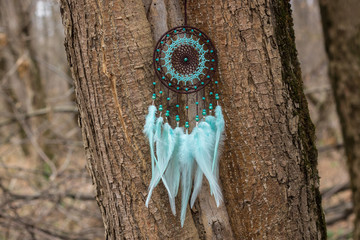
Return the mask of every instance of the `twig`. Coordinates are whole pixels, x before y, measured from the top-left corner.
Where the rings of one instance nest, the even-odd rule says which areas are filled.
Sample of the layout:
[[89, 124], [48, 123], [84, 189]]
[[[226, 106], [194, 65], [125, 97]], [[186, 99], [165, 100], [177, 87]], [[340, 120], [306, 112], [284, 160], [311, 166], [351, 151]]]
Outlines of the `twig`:
[[318, 152], [323, 152], [335, 149], [337, 150], [342, 148], [344, 147], [343, 143], [338, 143], [336, 144], [331, 144], [319, 147], [318, 148]]
[[350, 183], [348, 182], [340, 184], [339, 184], [323, 190], [321, 193], [322, 197], [322, 199], [327, 199], [331, 197], [336, 194], [346, 190], [350, 189]]
[[53, 112], [56, 113], [78, 113], [78, 111], [76, 107], [70, 106], [58, 106], [60, 107], [55, 107], [53, 108], [49, 107], [41, 109], [35, 110], [35, 111], [23, 114], [19, 114], [18, 118], [16, 116], [13, 116], [6, 120], [2, 122], [0, 122], [0, 127], [13, 123], [15, 123], [17, 119], [20, 118], [18, 119], [24, 120], [32, 117], [36, 117], [48, 114]]
[[331, 225], [334, 224], [339, 221], [347, 219], [353, 212], [353, 206], [352, 202], [350, 202], [344, 203], [342, 202], [338, 204], [325, 209], [324, 211], [326, 215], [333, 213], [333, 216], [329, 217], [326, 218], [326, 221], [327, 225]]

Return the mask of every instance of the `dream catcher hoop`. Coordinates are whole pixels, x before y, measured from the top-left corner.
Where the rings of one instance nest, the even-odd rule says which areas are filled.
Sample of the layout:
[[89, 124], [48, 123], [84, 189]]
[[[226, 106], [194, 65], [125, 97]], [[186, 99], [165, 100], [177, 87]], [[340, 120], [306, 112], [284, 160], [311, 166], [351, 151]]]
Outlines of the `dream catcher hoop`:
[[209, 84], [214, 77], [217, 66], [217, 59], [216, 50], [211, 41], [203, 31], [196, 28], [188, 26], [180, 26], [172, 29], [162, 35], [155, 48], [153, 60], [155, 72], [161, 82], [172, 91], [181, 94], [189, 94], [199, 91]]
[[[171, 209], [174, 215], [176, 214], [175, 198], [178, 192], [179, 186], [181, 186], [181, 227], [184, 224], [187, 206], [190, 199], [190, 206], [193, 206], [202, 186], [203, 176], [205, 176], [210, 186], [210, 191], [214, 198], [218, 207], [222, 201], [222, 195], [218, 179], [218, 172], [219, 149], [222, 143], [225, 124], [221, 108], [219, 104], [218, 81], [215, 74], [217, 67], [217, 52], [210, 38], [201, 30], [187, 25], [186, 0], [184, 4], [185, 14], [185, 24], [171, 29], [162, 35], [155, 46], [153, 58], [153, 63], [156, 76], [164, 87], [157, 87], [157, 82], [153, 81], [154, 92], [152, 96], [153, 103], [149, 108], [149, 112], [147, 116], [144, 131], [149, 141], [151, 155], [152, 173], [146, 205], [147, 207], [154, 189], [161, 180], [168, 193]], [[196, 95], [196, 101], [192, 105], [188, 100], [188, 95]], [[196, 108], [196, 115], [191, 119], [189, 115], [189, 109]], [[185, 104], [181, 104], [181, 96], [186, 96]], [[202, 107], [202, 117], [199, 116], [199, 107]], [[185, 114], [181, 114], [183, 108]], [[172, 99], [175, 94], [175, 101]], [[210, 89], [206, 93], [205, 89]], [[182, 128], [180, 122], [184, 124]], [[190, 126], [191, 122], [195, 126]]]

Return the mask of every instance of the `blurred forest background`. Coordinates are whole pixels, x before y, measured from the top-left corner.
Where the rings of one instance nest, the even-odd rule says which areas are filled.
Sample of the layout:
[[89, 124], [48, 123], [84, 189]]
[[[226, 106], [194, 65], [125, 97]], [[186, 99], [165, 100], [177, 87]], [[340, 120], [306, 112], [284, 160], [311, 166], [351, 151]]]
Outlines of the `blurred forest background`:
[[[104, 233], [102, 219], [96, 203], [92, 181], [86, 169], [86, 159], [81, 139], [81, 131], [77, 124], [77, 113], [73, 85], [64, 50], [64, 37], [58, 3], [54, 0], [0, 0], [0, 239], [103, 239]], [[317, 0], [292, 0], [293, 14], [297, 48], [301, 65], [304, 84], [304, 90], [308, 100], [311, 116], [316, 127], [319, 167], [324, 210], [327, 222], [329, 239], [351, 239], [352, 223], [354, 218], [352, 211], [351, 194], [339, 122], [328, 77], [328, 62], [324, 47], [324, 42], [319, 9]]]

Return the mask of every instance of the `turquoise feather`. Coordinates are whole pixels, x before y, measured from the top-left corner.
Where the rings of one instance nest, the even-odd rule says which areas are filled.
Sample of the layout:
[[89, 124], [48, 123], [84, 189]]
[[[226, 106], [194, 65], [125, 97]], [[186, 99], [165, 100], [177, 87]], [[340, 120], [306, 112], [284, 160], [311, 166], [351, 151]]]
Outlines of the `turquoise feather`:
[[211, 191], [214, 195], [217, 206], [219, 206], [222, 200], [222, 196], [219, 184], [218, 183], [218, 179], [214, 173], [213, 175], [212, 168], [212, 158], [214, 150], [215, 138], [214, 132], [211, 128], [210, 124], [206, 122], [202, 122], [192, 131], [193, 139], [192, 145], [195, 149], [193, 150], [196, 162], [203, 173], [206, 177], [209, 183]]
[[148, 115], [146, 116], [146, 120], [143, 132], [144, 132], [147, 137], [149, 141], [150, 151], [151, 155], [152, 173], [152, 179], [154, 176], [154, 167], [156, 159], [154, 152], [154, 138], [156, 115], [157, 108], [153, 105], [151, 105], [150, 107], [149, 105]]
[[201, 189], [203, 178], [203, 173], [200, 167], [198, 166], [197, 165], [194, 179], [194, 183], [193, 192], [191, 196], [190, 204], [191, 208], [192, 208], [199, 193]]
[[183, 133], [183, 128], [176, 127], [174, 131], [173, 136], [174, 144], [173, 151], [166, 170], [164, 174], [164, 178], [168, 184], [169, 188], [169, 198], [171, 209], [173, 214], [176, 215], [175, 197], [177, 196], [180, 180], [180, 165], [178, 157], [180, 150], [180, 142], [181, 136]]
[[171, 208], [173, 214], [176, 215], [176, 208], [175, 201], [181, 181], [181, 202], [181, 215], [180, 213], [181, 226], [183, 226], [185, 221], [187, 207], [190, 198], [190, 205], [192, 208], [200, 191], [204, 174], [209, 183], [211, 194], [214, 195], [217, 206], [219, 206], [222, 200], [222, 196], [220, 186], [218, 182], [218, 170], [219, 150], [222, 142], [225, 125], [220, 105], [215, 108], [215, 116], [208, 116], [194, 128], [191, 134], [185, 133], [183, 128], [178, 127], [173, 130], [168, 123], [163, 124], [163, 117], [156, 118], [156, 107], [150, 105], [144, 128], [144, 131], [149, 141], [151, 155], [152, 169], [152, 178], [149, 187], [149, 192], [146, 202], [146, 206], [148, 206], [152, 193], [155, 188], [162, 179], [169, 196], [169, 200]]
[[167, 190], [169, 194], [172, 198], [170, 188], [166, 180], [163, 175], [166, 169], [174, 148], [173, 131], [168, 123], [163, 124], [163, 118], [159, 117], [156, 122], [155, 128], [154, 139], [156, 146], [156, 152], [157, 160], [153, 169], [153, 176], [150, 182], [149, 189], [149, 193], [146, 202], [146, 206], [148, 206], [152, 193], [155, 187], [156, 187], [160, 180], [162, 180], [164, 185]]
[[180, 217], [181, 221], [181, 226], [183, 227], [185, 220], [187, 207], [189, 200], [191, 192], [192, 184], [192, 178], [194, 161], [194, 157], [192, 151], [191, 144], [188, 143], [190, 143], [191, 135], [187, 134], [181, 134], [180, 141], [181, 141], [180, 146], [179, 157], [181, 176], [182, 196], [181, 209], [181, 213]]
[[216, 122], [215, 120], [216, 130], [215, 142], [212, 167], [212, 172], [216, 174], [217, 177], [218, 175], [218, 165], [219, 151], [219, 147], [222, 143], [223, 141], [223, 137], [225, 125], [225, 123], [222, 112], [221, 106], [218, 105], [215, 110]]

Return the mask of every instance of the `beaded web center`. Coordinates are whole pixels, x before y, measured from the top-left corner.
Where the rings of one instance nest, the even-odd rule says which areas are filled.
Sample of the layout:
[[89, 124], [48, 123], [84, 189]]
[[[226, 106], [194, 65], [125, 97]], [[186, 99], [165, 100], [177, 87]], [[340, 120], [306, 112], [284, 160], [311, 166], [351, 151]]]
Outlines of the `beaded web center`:
[[[205, 75], [203, 71], [207, 68], [204, 63], [211, 61], [205, 58], [205, 54], [209, 51], [204, 49], [204, 44], [200, 44], [199, 41], [200, 39], [195, 40], [191, 36], [187, 37], [186, 32], [183, 37], [179, 36], [174, 42], [173, 40], [171, 44], [167, 44], [168, 49], [164, 51], [165, 57], [161, 59], [166, 63], [161, 66], [166, 68], [166, 74], [170, 75], [170, 80], [176, 79], [178, 82], [182, 81], [186, 84], [188, 82], [194, 83], [193, 80], [200, 80], [200, 75]], [[183, 52], [187, 52], [188, 56], [187, 61], [184, 61], [182, 55], [184, 55]], [[193, 71], [196, 64], [186, 64], [189, 63], [198, 63], [195, 70]], [[176, 59], [180, 59], [177, 62]], [[178, 71], [180, 67], [181, 71]]]

